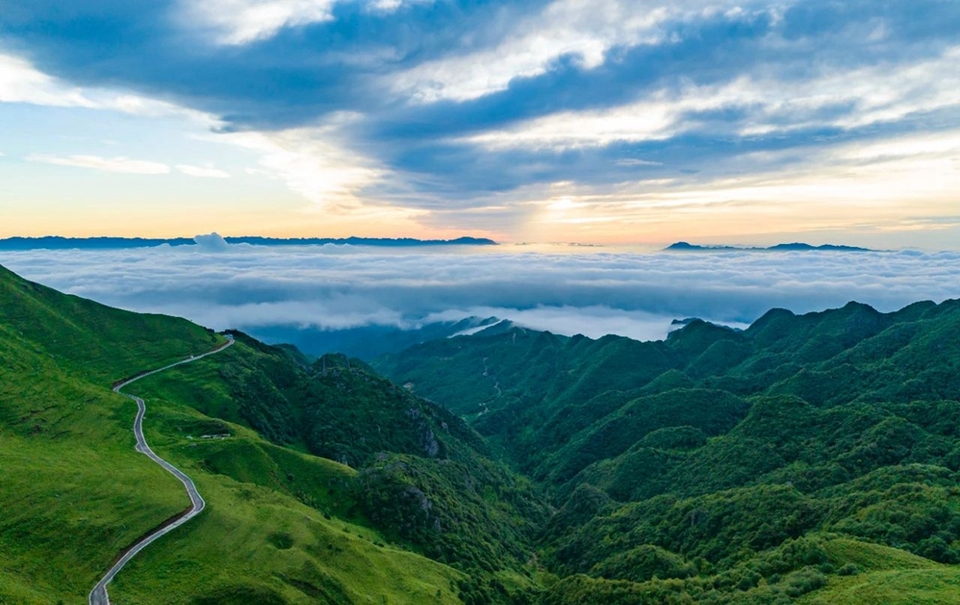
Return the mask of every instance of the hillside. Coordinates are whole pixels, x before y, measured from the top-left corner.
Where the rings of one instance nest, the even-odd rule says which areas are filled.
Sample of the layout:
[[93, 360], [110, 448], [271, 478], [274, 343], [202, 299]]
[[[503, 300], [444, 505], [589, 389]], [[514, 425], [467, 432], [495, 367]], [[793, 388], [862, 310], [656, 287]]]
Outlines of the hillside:
[[[484, 455], [484, 441], [460, 420], [342, 357], [322, 358], [312, 368], [285, 349], [270, 347], [238, 334], [237, 344], [221, 354], [140, 381], [130, 388], [149, 401], [145, 433], [154, 450], [192, 476], [208, 504], [202, 515], [150, 547], [128, 565], [109, 588], [116, 603], [426, 603], [496, 602], [529, 592], [532, 582], [518, 563], [544, 509], [529, 485]], [[0, 455], [4, 477], [0, 490], [0, 603], [82, 603], [97, 580], [124, 547], [185, 508], [189, 502], [178, 482], [133, 449], [133, 404], [109, 389], [119, 379], [212, 349], [224, 338], [180, 319], [123, 312], [50, 290], [0, 269]], [[458, 515], [477, 520], [471, 528], [480, 541], [452, 532]], [[478, 494], [471, 500], [458, 483], [467, 479]], [[311, 453], [352, 463], [353, 467]]]
[[[662, 342], [637, 342], [614, 336], [593, 340], [580, 336], [570, 338], [513, 327], [427, 343], [375, 360], [374, 366], [398, 382], [412, 383], [415, 392], [469, 417], [474, 427], [550, 493], [557, 510], [539, 542], [548, 570], [564, 579], [548, 591], [545, 602], [582, 603], [711, 602], [783, 602], [808, 595], [815, 602], [861, 602], [853, 586], [872, 586], [890, 602], [954, 603], [960, 574], [960, 429], [960, 301], [919, 303], [887, 315], [855, 302], [836, 310], [799, 316], [783, 310], [770, 311], [742, 333], [694, 320]], [[866, 552], [877, 553], [873, 562], [863, 561]]]
[[[774, 309], [741, 333], [693, 319], [662, 342], [562, 337], [500, 322], [473, 335], [436, 339], [374, 361], [393, 383], [359, 360], [331, 353], [312, 360], [291, 347], [271, 347], [237, 331], [225, 351], [140, 380], [130, 388], [149, 402], [145, 433], [153, 449], [192, 476], [208, 505], [202, 514], [138, 555], [109, 587], [115, 603], [335, 603], [598, 604], [693, 603], [955, 603], [960, 578], [960, 302], [919, 303], [887, 315], [860, 304], [802, 316]], [[225, 338], [181, 319], [120, 311], [32, 284], [0, 268], [0, 548], [0, 604], [83, 603], [90, 588], [124, 547], [184, 509], [188, 502], [178, 482], [133, 450], [133, 404], [109, 390], [117, 380], [210, 350]]]

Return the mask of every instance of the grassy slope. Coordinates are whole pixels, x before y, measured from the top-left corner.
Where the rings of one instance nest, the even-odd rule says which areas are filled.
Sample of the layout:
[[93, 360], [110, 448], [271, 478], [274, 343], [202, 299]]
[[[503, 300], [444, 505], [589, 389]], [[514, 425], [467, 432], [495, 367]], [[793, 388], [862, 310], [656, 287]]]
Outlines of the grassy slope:
[[[180, 483], [133, 449], [132, 422], [136, 406], [108, 389], [113, 380], [212, 348], [221, 338], [183, 320], [121, 312], [25, 282], [0, 268], [0, 463], [3, 469], [0, 502], [0, 603], [80, 603], [122, 547], [189, 505]], [[328, 516], [351, 509], [345, 486], [355, 474], [349, 468], [268, 444], [247, 429], [210, 418], [175, 402], [150, 402], [145, 432], [158, 451], [193, 475], [210, 508], [195, 521], [155, 544], [118, 577], [110, 591], [116, 603], [308, 602], [381, 603], [459, 602], [454, 589], [462, 574], [416, 555], [384, 546], [376, 532]], [[186, 433], [225, 428], [233, 437], [220, 441], [187, 439]]]
[[[110, 346], [127, 341], [120, 335], [127, 329], [133, 334], [164, 321], [159, 317], [144, 318], [63, 295], [19, 279], [0, 267], [0, 463], [3, 469], [0, 497], [0, 601], [52, 603], [60, 599], [79, 603], [123, 546], [189, 504], [176, 480], [133, 450], [132, 422], [136, 408], [131, 401], [111, 393], [108, 382], [134, 372], [153, 354], [165, 361], [210, 348], [217, 338], [200, 328], [172, 318], [169, 336], [114, 358], [109, 355]], [[89, 338], [103, 346], [84, 346]], [[100, 378], [91, 383], [86, 376], [92, 373]]]
[[[356, 472], [342, 465], [268, 444], [244, 427], [211, 419], [177, 404], [151, 398], [151, 423], [146, 435], [158, 452], [194, 477], [209, 506], [197, 520], [158, 543], [122, 573], [111, 592], [116, 603], [190, 603], [207, 598], [215, 602], [264, 602], [315, 603], [319, 599], [335, 603], [411, 603], [457, 603], [455, 586], [462, 574], [421, 557], [387, 545], [381, 535], [369, 528], [340, 519], [344, 516], [356, 521], [349, 488]], [[211, 430], [211, 422], [218, 423], [217, 434], [231, 434], [225, 439], [202, 439], [194, 429]]]
[[938, 564], [896, 549], [847, 539], [835, 539], [828, 544], [828, 551], [833, 561], [854, 563], [863, 573], [852, 576], [831, 578], [827, 587], [800, 600], [803, 605], [869, 605], [880, 603], [895, 605], [932, 605], [957, 602], [960, 594], [960, 568]]
[[[284, 353], [238, 334], [236, 345], [217, 358], [205, 359], [138, 383], [141, 393], [154, 401], [165, 399], [185, 403], [201, 411], [248, 424], [291, 446], [347, 462], [361, 472], [349, 490], [337, 490], [340, 509], [332, 510], [323, 493], [301, 491], [309, 482], [287, 480], [288, 473], [284, 468], [274, 472], [259, 464], [261, 477], [272, 477], [263, 484], [290, 494], [319, 509], [381, 529], [386, 539], [480, 576], [487, 585], [499, 574], [520, 570], [520, 584], [532, 584], [523, 565], [530, 559], [538, 522], [546, 516], [545, 508], [530, 483], [486, 456], [483, 440], [460, 419], [375, 375], [369, 368], [340, 356], [325, 356], [310, 366], [293, 365]], [[242, 456], [199, 455], [206, 468], [233, 473], [231, 460], [254, 461], [259, 454], [248, 449]], [[289, 452], [289, 448], [273, 448], [274, 452]]]

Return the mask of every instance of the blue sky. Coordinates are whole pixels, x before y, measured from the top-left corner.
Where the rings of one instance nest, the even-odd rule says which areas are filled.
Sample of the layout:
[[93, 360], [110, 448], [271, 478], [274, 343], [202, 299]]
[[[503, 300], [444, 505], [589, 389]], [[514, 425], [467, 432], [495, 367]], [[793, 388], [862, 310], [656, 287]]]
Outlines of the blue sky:
[[341, 236], [347, 235], [444, 237], [470, 233], [510, 241], [566, 241], [657, 245], [680, 239], [708, 242], [767, 243], [788, 240], [942, 249], [960, 246], [960, 4], [952, 1], [626, 1], [292, 0], [0, 1], [0, 235], [191, 235], [198, 233]]

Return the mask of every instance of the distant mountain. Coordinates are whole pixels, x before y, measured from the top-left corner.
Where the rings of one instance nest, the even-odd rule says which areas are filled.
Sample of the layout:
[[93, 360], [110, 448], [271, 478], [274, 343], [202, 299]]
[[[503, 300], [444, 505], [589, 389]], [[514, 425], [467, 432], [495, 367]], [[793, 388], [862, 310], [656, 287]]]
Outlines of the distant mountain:
[[319, 356], [329, 353], [340, 353], [367, 361], [384, 354], [395, 353], [422, 342], [450, 337], [462, 333], [467, 333], [497, 323], [499, 319], [471, 317], [460, 321], [437, 322], [426, 324], [418, 328], [408, 329], [392, 326], [374, 325], [332, 330], [294, 326], [265, 326], [246, 329], [251, 335], [269, 344], [290, 344], [309, 356]]
[[[194, 238], [150, 238], [100, 237], [78, 238], [54, 236], [42, 237], [12, 237], [0, 240], [0, 250], [67, 249], [128, 249], [154, 247], [165, 244], [172, 246], [196, 245]], [[304, 246], [332, 244], [337, 245], [388, 247], [445, 246], [455, 245], [472, 246], [498, 245], [494, 240], [467, 236], [448, 240], [423, 240], [411, 238], [369, 238], [359, 237], [337, 238], [276, 238], [255, 236], [223, 237], [228, 244], [247, 244], [261, 246]]]
[[871, 249], [851, 246], [827, 244], [818, 246], [798, 242], [778, 244], [770, 247], [744, 247], [724, 245], [707, 246], [692, 244], [682, 241], [668, 246], [664, 251], [682, 252], [687, 251], [709, 252], [714, 251], [828, 251], [861, 252], [872, 251]]

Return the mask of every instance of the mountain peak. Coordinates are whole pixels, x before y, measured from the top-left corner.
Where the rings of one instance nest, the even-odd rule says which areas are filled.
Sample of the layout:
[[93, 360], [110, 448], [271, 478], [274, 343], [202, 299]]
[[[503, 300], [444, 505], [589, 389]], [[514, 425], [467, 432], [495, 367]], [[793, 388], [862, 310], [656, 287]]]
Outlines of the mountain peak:
[[699, 252], [708, 251], [822, 251], [857, 252], [873, 251], [867, 248], [844, 245], [827, 244], [816, 246], [802, 242], [782, 243], [767, 247], [720, 245], [702, 245], [694, 244], [684, 241], [679, 241], [665, 248], [664, 251], [681, 252], [695, 251]]

